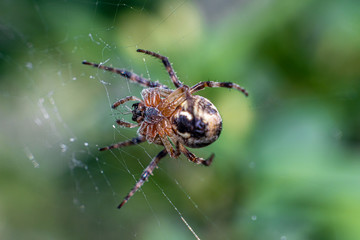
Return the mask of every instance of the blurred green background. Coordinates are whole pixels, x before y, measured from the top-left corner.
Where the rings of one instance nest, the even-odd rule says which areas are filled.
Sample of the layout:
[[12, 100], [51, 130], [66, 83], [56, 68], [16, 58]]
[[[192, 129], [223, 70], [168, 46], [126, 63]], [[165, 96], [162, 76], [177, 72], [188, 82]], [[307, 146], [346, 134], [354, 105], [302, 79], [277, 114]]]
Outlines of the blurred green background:
[[[186, 222], [200, 239], [360, 239], [360, 96], [360, 1], [336, 1], [328, 0], [278, 1], [274, 0], [230, 1], [120, 1], [103, 0], [51, 1], [2, 0], [0, 4], [0, 232], [0, 239], [195, 239]], [[216, 157], [211, 167], [196, 166], [185, 159], [164, 159], [149, 182], [119, 211], [116, 207], [133, 186], [144, 168], [162, 148], [148, 144], [100, 153], [96, 148], [136, 136], [136, 130], [113, 127], [117, 118], [130, 120], [126, 107], [113, 111], [109, 105], [117, 99], [129, 95], [138, 96], [142, 88], [117, 75], [80, 64], [83, 59], [124, 68], [171, 86], [168, 75], [158, 60], [135, 52], [136, 48], [149, 49], [169, 57], [181, 81], [189, 85], [206, 80], [235, 82], [246, 88], [251, 95], [247, 98], [232, 89], [207, 89], [199, 93], [208, 98], [216, 105], [223, 117], [223, 132], [218, 141], [206, 148], [193, 150], [199, 156], [206, 157], [214, 152]]]

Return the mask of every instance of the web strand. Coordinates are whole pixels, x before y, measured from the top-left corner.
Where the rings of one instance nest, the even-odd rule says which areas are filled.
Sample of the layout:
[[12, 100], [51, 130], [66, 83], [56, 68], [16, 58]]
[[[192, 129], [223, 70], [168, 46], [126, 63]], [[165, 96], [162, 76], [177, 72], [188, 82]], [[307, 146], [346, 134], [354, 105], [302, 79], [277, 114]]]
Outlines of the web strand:
[[162, 193], [168, 201], [172, 206], [176, 212], [177, 212], [181, 219], [184, 223], [186, 226], [194, 236], [197, 240], [201, 240], [200, 239], [193, 229], [185, 219], [182, 214], [170, 199], [165, 193], [163, 189], [154, 181], [153, 181], [156, 185], [161, 191]]

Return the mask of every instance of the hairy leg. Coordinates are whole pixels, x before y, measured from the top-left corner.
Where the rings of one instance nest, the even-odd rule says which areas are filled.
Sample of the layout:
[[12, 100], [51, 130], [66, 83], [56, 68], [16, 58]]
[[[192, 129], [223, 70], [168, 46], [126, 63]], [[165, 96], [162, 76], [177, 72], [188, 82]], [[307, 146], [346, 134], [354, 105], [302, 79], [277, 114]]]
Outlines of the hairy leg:
[[119, 148], [134, 145], [136, 145], [145, 141], [146, 140], [145, 137], [141, 136], [139, 136], [130, 140], [121, 142], [108, 146], [100, 148], [99, 147], [99, 151], [104, 151], [106, 150]]
[[189, 89], [191, 94], [201, 90], [205, 88], [205, 87], [209, 87], [213, 88], [218, 87], [231, 88], [236, 89], [244, 93], [246, 97], [247, 95], [248, 97], [248, 92], [242, 87], [234, 83], [230, 82], [220, 82], [208, 81], [204, 81], [206, 82], [202, 82], [198, 83]]
[[178, 79], [167, 57], [161, 55], [151, 51], [141, 49], [137, 49], [137, 52], [141, 52], [145, 54], [150, 55], [152, 56], [160, 59], [164, 65], [166, 69], [169, 74], [170, 77], [176, 88], [180, 87], [183, 85]]
[[214, 154], [212, 154], [209, 158], [205, 159], [197, 157], [187, 149], [181, 144], [179, 144], [179, 148], [180, 152], [184, 154], [189, 160], [197, 164], [202, 164], [206, 166], [210, 166], [213, 160], [214, 156]]
[[135, 124], [124, 121], [118, 120], [116, 120], [117, 124], [121, 126], [123, 126], [129, 128], [134, 128], [139, 126], [139, 124]]
[[137, 181], [135, 185], [124, 199], [119, 205], [118, 207], [119, 209], [136, 193], [138, 189], [142, 187], [142, 186], [148, 179], [150, 175], [153, 175], [153, 171], [157, 166], [157, 165], [161, 159], [167, 155], [167, 153], [166, 149], [164, 149], [155, 157], [145, 169], [141, 175], [140, 179]]
[[136, 74], [131, 72], [124, 69], [120, 69], [106, 66], [100, 64], [94, 63], [89, 62], [84, 60], [82, 63], [86, 65], [88, 65], [101, 69], [119, 74], [124, 77], [145, 87], [151, 87], [149, 88], [157, 87], [168, 88], [167, 86], [160, 83], [151, 81], [148, 79], [141, 77]]
[[134, 96], [128, 96], [126, 97], [121, 99], [115, 102], [112, 106], [113, 109], [117, 108], [118, 106], [123, 104], [129, 101], [137, 101], [141, 102], [142, 100]]

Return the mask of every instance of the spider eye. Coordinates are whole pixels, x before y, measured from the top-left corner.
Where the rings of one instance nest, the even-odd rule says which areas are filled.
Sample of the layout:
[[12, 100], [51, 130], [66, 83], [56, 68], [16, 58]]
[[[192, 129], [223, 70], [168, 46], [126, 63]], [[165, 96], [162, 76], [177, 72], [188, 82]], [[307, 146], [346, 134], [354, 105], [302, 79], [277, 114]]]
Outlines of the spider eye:
[[138, 108], [139, 103], [134, 103], [132, 106], [133, 109], [134, 107], [134, 110]]
[[134, 103], [132, 106], [133, 110], [132, 111], [133, 117], [132, 115], [132, 120], [136, 122], [141, 122], [143, 119], [144, 113], [139, 107], [139, 103]]

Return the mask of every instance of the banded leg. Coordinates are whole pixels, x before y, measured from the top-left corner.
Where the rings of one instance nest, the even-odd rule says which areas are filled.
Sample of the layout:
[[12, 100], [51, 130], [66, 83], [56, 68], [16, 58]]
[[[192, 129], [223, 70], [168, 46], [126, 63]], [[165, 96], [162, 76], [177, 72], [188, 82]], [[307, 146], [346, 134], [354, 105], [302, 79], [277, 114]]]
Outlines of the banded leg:
[[168, 150], [164, 149], [155, 157], [145, 169], [141, 175], [140, 179], [137, 181], [135, 185], [124, 199], [119, 205], [118, 207], [119, 209], [136, 193], [139, 188], [141, 188], [145, 181], [147, 181], [150, 175], [154, 175], [152, 174], [153, 170], [157, 167], [157, 165], [161, 159], [167, 155], [167, 151]]
[[158, 58], [161, 60], [170, 76], [170, 77], [176, 88], [178, 88], [182, 86], [183, 85], [178, 79], [175, 72], [174, 71], [167, 57], [161, 55], [153, 52], [151, 51], [141, 49], [137, 49], [137, 52], [141, 52], [145, 54], [150, 55], [154, 57]]
[[108, 146], [100, 148], [99, 147], [99, 151], [104, 151], [106, 150], [119, 148], [134, 145], [136, 145], [145, 141], [146, 140], [145, 137], [141, 136], [137, 136], [139, 137], [133, 138], [133, 139], [121, 142]]
[[124, 77], [145, 87], [151, 87], [149, 88], [157, 87], [168, 88], [167, 86], [162, 84], [158, 82], [153, 82], [148, 79], [141, 77], [134, 73], [128, 71], [124, 69], [120, 69], [106, 66], [100, 64], [88, 62], [89, 61], [84, 60], [82, 63], [86, 65], [88, 65], [101, 69], [119, 74]]
[[118, 106], [123, 104], [129, 101], [137, 101], [141, 102], [142, 100], [134, 96], [128, 96], [126, 97], [121, 99], [115, 102], [112, 106], [113, 109], [117, 108]]
[[129, 128], [134, 128], [139, 126], [139, 124], [135, 124], [124, 121], [118, 120], [116, 120], [117, 124], [121, 126], [123, 126]]
[[230, 82], [219, 82], [209, 81], [206, 81], [198, 83], [197, 84], [190, 88], [190, 93], [194, 93], [203, 89], [206, 87], [210, 87], [212, 88], [217, 87], [221, 87], [237, 89], [245, 94], [245, 96], [248, 96], [248, 92], [242, 87], [234, 83]]
[[187, 149], [181, 144], [179, 144], [179, 148], [180, 152], [181, 152], [191, 161], [197, 164], [202, 164], [206, 166], [210, 166], [213, 160], [214, 156], [214, 154], [211, 154], [211, 156], [209, 158], [205, 159], [197, 157]]

